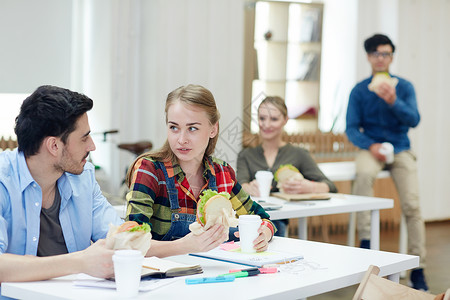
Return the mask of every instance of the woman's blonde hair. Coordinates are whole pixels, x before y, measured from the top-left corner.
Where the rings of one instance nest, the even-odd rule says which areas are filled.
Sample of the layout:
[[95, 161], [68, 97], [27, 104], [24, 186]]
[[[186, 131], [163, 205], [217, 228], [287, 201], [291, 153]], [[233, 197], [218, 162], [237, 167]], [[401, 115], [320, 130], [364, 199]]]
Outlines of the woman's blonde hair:
[[277, 96], [267, 96], [261, 103], [258, 108], [258, 113], [259, 115], [259, 110], [263, 104], [271, 104], [277, 108], [282, 114], [285, 117], [283, 118], [287, 118], [288, 114], [287, 111], [287, 107], [284, 100], [281, 97]]
[[[219, 135], [219, 124], [220, 114], [217, 108], [214, 97], [210, 91], [203, 86], [190, 84], [185, 86], [182, 86], [169, 93], [166, 100], [165, 113], [166, 125], [168, 121], [168, 108], [177, 101], [200, 108], [205, 111], [211, 125], [217, 124], [217, 134], [212, 138], [210, 138], [205, 152], [205, 156], [209, 156], [213, 154]], [[131, 183], [131, 179], [134, 167], [137, 161], [143, 157], [148, 157], [160, 161], [170, 161], [174, 164], [177, 160], [176, 156], [171, 149], [167, 139], [160, 149], [142, 154], [132, 163], [128, 170], [126, 178], [127, 185], [130, 186]]]

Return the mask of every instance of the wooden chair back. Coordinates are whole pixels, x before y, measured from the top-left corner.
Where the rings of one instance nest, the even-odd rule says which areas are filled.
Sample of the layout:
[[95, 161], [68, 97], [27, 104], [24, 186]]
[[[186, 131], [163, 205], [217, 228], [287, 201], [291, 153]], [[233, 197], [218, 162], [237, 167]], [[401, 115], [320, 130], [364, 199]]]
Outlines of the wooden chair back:
[[367, 271], [356, 292], [352, 300], [399, 300], [403, 299], [414, 300], [434, 300], [436, 296], [422, 291], [416, 290], [407, 286], [397, 283], [379, 276], [380, 269], [376, 266], [371, 265]]
[[10, 136], [7, 140], [4, 136], [0, 137], [0, 150], [5, 151], [3, 150], [9, 149], [11, 150], [17, 147], [18, 145], [16, 140], [13, 140]]
[[[350, 142], [345, 134], [337, 134], [329, 132], [322, 132], [318, 131], [316, 132], [312, 132], [292, 135], [284, 134], [283, 137], [283, 141], [290, 143], [308, 150], [315, 160], [317, 162], [342, 161], [353, 160], [359, 148], [355, 146]], [[258, 134], [254, 134], [247, 132], [243, 132], [243, 147], [255, 147], [261, 142]]]

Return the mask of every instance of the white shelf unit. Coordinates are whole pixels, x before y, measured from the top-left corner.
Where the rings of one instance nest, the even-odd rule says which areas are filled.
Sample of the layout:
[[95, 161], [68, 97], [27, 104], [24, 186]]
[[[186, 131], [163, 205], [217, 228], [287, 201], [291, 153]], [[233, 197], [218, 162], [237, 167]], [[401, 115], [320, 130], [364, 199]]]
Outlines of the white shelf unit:
[[[254, 28], [249, 32], [253, 33], [252, 40], [247, 46], [253, 47], [255, 51], [245, 51], [256, 56], [250, 59], [254, 62], [251, 80], [251, 99], [246, 99], [247, 106], [251, 102], [251, 132], [257, 132], [258, 128], [256, 116], [256, 110], [259, 104], [265, 96], [279, 96], [285, 99], [290, 119], [286, 127], [287, 133], [296, 133], [318, 130], [321, 50], [323, 4], [318, 3], [306, 4], [294, 2], [256, 1], [254, 9], [253, 23]], [[252, 66], [246, 63], [247, 67]]]

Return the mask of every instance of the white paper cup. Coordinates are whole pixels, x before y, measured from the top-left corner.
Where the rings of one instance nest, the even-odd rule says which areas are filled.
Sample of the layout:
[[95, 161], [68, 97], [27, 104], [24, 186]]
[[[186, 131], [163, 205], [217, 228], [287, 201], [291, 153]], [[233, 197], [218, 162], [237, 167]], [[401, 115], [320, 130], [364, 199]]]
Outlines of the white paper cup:
[[388, 164], [392, 164], [394, 161], [394, 148], [392, 144], [387, 142], [383, 142], [381, 147], [379, 151], [379, 152], [385, 156], [387, 165]]
[[116, 289], [120, 297], [127, 298], [135, 297], [138, 295], [141, 276], [143, 257], [142, 253], [138, 250], [116, 250], [112, 258], [114, 265], [114, 270], [116, 286]]
[[259, 236], [258, 230], [261, 225], [261, 219], [259, 215], [240, 215], [239, 218], [239, 231], [241, 251], [247, 253], [252, 253], [256, 252], [253, 242]]
[[272, 184], [273, 176], [272, 172], [268, 171], [257, 171], [255, 175], [255, 177], [258, 183], [259, 187], [260, 197], [265, 198], [269, 197]]

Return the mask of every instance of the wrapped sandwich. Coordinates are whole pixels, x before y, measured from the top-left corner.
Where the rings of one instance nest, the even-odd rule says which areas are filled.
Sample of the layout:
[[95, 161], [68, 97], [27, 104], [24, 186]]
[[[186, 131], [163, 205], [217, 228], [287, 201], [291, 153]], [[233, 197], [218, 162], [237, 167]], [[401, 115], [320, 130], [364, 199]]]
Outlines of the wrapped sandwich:
[[277, 183], [277, 187], [282, 193], [284, 192], [282, 189], [282, 184], [289, 181], [305, 179], [298, 169], [291, 164], [284, 164], [286, 165], [281, 165], [277, 170], [274, 175], [274, 178]]
[[139, 250], [145, 255], [150, 247], [152, 238], [150, 226], [146, 223], [140, 225], [134, 221], [128, 221], [118, 226], [110, 224], [110, 228], [107, 234], [106, 241], [106, 246], [111, 249], [118, 250], [128, 249]]
[[230, 194], [223, 192], [218, 193], [218, 192], [211, 190], [205, 190], [200, 197], [200, 200], [197, 205], [196, 222], [190, 224], [189, 229], [196, 235], [200, 234], [216, 224], [222, 224], [227, 229], [230, 227], [236, 227], [238, 224], [238, 219], [236, 218], [236, 214], [232, 207], [230, 199]]
[[371, 82], [368, 86], [368, 89], [376, 93], [381, 83], [385, 82], [394, 88], [395, 88], [398, 82], [398, 79], [396, 78], [391, 77], [388, 72], [377, 72], [373, 77]]

